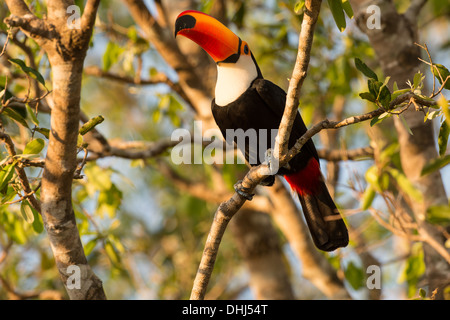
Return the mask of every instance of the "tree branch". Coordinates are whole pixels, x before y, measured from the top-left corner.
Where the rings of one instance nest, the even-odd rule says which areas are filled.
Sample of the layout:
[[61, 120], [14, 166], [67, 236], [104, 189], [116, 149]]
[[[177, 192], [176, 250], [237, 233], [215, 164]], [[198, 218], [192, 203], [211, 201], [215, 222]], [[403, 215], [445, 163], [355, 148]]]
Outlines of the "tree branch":
[[88, 75], [102, 78], [109, 79], [128, 84], [137, 85], [147, 85], [166, 84], [182, 98], [187, 104], [193, 108], [193, 105], [189, 98], [179, 84], [174, 82], [168, 78], [166, 74], [162, 73], [159, 73], [153, 76], [149, 79], [136, 79], [131, 77], [118, 75], [110, 72], [105, 72], [100, 68], [96, 66], [89, 66], [84, 69], [84, 73]]
[[32, 13], [29, 9], [26, 3], [22, 0], [6, 0], [7, 5], [12, 14], [15, 15], [19, 16], [32, 15]]
[[33, 38], [38, 39], [42, 38], [44, 39], [48, 39], [55, 38], [56, 34], [54, 29], [49, 29], [44, 21], [31, 14], [29, 14], [22, 16], [17, 16], [13, 14], [6, 18], [5, 18], [4, 22], [11, 27], [18, 27], [22, 29], [26, 34]]
[[[279, 156], [281, 150], [281, 154], [285, 154], [293, 122], [297, 112], [298, 100], [299, 92], [307, 71], [314, 32], [314, 28], [320, 11], [321, 0], [308, 0], [305, 5], [306, 9], [299, 38], [299, 45], [297, 58], [290, 83], [286, 103], [286, 107], [280, 124], [280, 128], [277, 136], [274, 151], [275, 157], [279, 157], [281, 167], [288, 162]], [[234, 215], [242, 206], [245, 202], [245, 198], [235, 192], [229, 200], [220, 204], [215, 214], [214, 218], [205, 246], [199, 268], [196, 275], [191, 293], [191, 300], [203, 300], [206, 292], [207, 286], [213, 270], [220, 243], [226, 228], [229, 222]], [[265, 164], [260, 166], [251, 168], [245, 177], [242, 182], [243, 187], [248, 188], [248, 192], [252, 192], [270, 170]]]
[[373, 158], [374, 154], [374, 151], [372, 147], [368, 146], [368, 147], [359, 148], [350, 150], [344, 149], [321, 149], [317, 150], [320, 158], [325, 160], [334, 162], [352, 160], [358, 160], [364, 158]]
[[291, 78], [289, 82], [289, 86], [286, 97], [286, 105], [279, 129], [274, 150], [275, 157], [280, 158], [280, 155], [285, 155], [288, 148], [288, 143], [295, 117], [298, 111], [299, 98], [303, 82], [307, 75], [307, 71], [309, 63], [313, 39], [315, 25], [320, 11], [321, 0], [310, 0], [305, 2], [305, 10], [301, 30], [299, 37], [299, 43], [296, 61]]

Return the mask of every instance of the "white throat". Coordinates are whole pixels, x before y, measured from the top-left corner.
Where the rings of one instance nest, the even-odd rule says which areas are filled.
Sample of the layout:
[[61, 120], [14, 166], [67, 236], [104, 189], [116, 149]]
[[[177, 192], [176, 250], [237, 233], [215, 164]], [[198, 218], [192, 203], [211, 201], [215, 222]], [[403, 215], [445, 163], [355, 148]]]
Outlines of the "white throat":
[[248, 89], [253, 81], [255, 80], [258, 74], [256, 66], [251, 56], [245, 55], [241, 55], [236, 63], [220, 63], [217, 67], [218, 73], [215, 91], [215, 103], [219, 106], [225, 106], [234, 101]]

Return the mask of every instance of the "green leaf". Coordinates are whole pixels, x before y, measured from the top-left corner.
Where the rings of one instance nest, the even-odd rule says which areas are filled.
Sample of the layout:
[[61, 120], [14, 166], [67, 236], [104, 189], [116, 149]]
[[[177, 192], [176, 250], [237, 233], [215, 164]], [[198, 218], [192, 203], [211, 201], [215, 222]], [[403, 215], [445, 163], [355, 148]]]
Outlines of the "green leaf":
[[120, 47], [120, 46], [113, 42], [109, 42], [104, 53], [102, 61], [103, 65], [103, 69], [104, 71], [108, 71], [118, 60], [121, 54], [123, 53], [124, 49]]
[[363, 62], [358, 58], [355, 58], [355, 65], [357, 69], [361, 72], [367, 77], [375, 80], [378, 81], [378, 78], [375, 72], [372, 70]]
[[419, 70], [414, 76], [413, 81], [413, 85], [414, 89], [420, 89], [423, 85], [423, 81], [425, 77]]
[[305, 5], [305, 1], [303, 0], [299, 0], [301, 1], [297, 1], [294, 7], [294, 12], [297, 14], [302, 14], [304, 10]]
[[33, 211], [31, 207], [31, 206], [27, 200], [24, 200], [21, 202], [20, 211], [25, 221], [29, 223], [33, 223], [35, 218], [34, 215]]
[[86, 257], [87, 256], [92, 252], [96, 245], [98, 241], [98, 238], [97, 238], [90, 240], [87, 244], [83, 246]]
[[104, 248], [107, 255], [110, 259], [113, 264], [116, 265], [120, 263], [121, 261], [120, 255], [118, 253], [116, 249], [111, 242], [108, 239], [105, 241]]
[[346, 26], [346, 22], [341, 0], [328, 0], [328, 3], [333, 16], [335, 22], [339, 30], [342, 32], [345, 30]]
[[45, 146], [45, 143], [43, 139], [39, 138], [38, 138], [31, 141], [26, 145], [24, 151], [23, 149], [23, 154], [38, 154], [42, 151]]
[[14, 120], [23, 126], [29, 129], [29, 127], [25, 119], [18, 112], [11, 108], [4, 108], [2, 112], [2, 114], [3, 114], [10, 118]]
[[402, 114], [401, 114], [399, 115], [398, 115], [403, 125], [410, 135], [413, 135], [413, 133], [409, 126], [408, 125]]
[[354, 14], [354, 13], [351, 6], [350, 2], [347, 0], [342, 0], [342, 7], [344, 10], [347, 16], [351, 19], [353, 18]]
[[0, 191], [4, 189], [12, 178], [14, 174], [14, 170], [15, 168], [16, 162], [13, 162], [13, 163], [6, 166], [1, 169], [0, 174]]
[[84, 135], [88, 132], [92, 130], [96, 126], [104, 121], [104, 117], [100, 115], [99, 116], [92, 118], [87, 122], [79, 129], [79, 133], [80, 135]]
[[378, 117], [380, 116], [378, 116], [374, 118], [370, 121], [370, 125], [371, 127], [373, 126], [377, 123], [382, 121], [383, 120]]
[[376, 195], [376, 193], [372, 185], [368, 185], [365, 191], [364, 192], [362, 199], [361, 209], [363, 210], [367, 210], [371, 205]]
[[424, 261], [424, 255], [421, 241], [411, 245], [411, 254], [406, 261], [402, 272], [398, 280], [401, 283], [406, 282], [408, 286], [408, 296], [411, 297], [418, 291], [416, 287], [418, 282], [421, 278], [425, 272], [426, 268]]
[[35, 79], [45, 87], [45, 80], [41, 74], [36, 70], [32, 68], [27, 66], [23, 60], [17, 59], [9, 59], [9, 61], [17, 65], [29, 76], [30, 76]]
[[368, 80], [368, 87], [369, 91], [374, 97], [378, 97], [379, 90], [381, 87], [382, 83], [378, 81], [371, 78], [369, 79]]
[[422, 176], [430, 173], [440, 169], [449, 164], [450, 164], [450, 155], [446, 155], [446, 156], [434, 159], [424, 166], [421, 173]]
[[408, 88], [406, 89], [402, 89], [398, 90], [394, 89], [393, 93], [391, 94], [391, 98], [392, 100], [403, 94], [408, 92], [412, 90]]
[[368, 92], [362, 92], [364, 93], [359, 93], [359, 96], [363, 99], [367, 100], [371, 102], [375, 102], [376, 100], [376, 98], [372, 93]]
[[34, 130], [45, 136], [48, 140], [49, 139], [50, 131], [49, 129], [45, 128], [35, 128]]
[[388, 88], [384, 85], [383, 85], [380, 90], [377, 100], [381, 103], [382, 106], [388, 109], [389, 108], [389, 104], [391, 100], [391, 94]]
[[39, 234], [43, 232], [44, 228], [43, 221], [41, 216], [35, 209], [31, 207], [32, 210], [34, 215], [34, 220], [32, 224], [33, 230], [37, 233]]
[[352, 262], [350, 262], [347, 266], [346, 270], [344, 271], [345, 277], [346, 281], [347, 280], [354, 290], [357, 290], [361, 288], [365, 285], [365, 275], [362, 269], [363, 268], [358, 267]]
[[435, 205], [437, 206], [432, 206], [427, 209], [427, 211], [426, 220], [431, 223], [445, 226], [450, 224], [450, 206], [448, 205]]
[[446, 152], [447, 148], [448, 139], [450, 134], [450, 127], [447, 121], [444, 120], [441, 125], [439, 132], [438, 140], [439, 150], [439, 154], [440, 156], [444, 156]]
[[35, 126], [39, 126], [39, 122], [34, 111], [31, 108], [27, 102], [26, 107], [27, 111], [29, 116], [30, 116], [32, 122]]
[[426, 292], [423, 288], [419, 288], [419, 295], [421, 299], [425, 299], [426, 297]]
[[423, 202], [423, 196], [421, 192], [415, 187], [405, 175], [396, 169], [392, 168], [388, 168], [387, 170], [389, 173], [395, 180], [400, 188], [401, 189], [410, 197], [418, 202]]
[[[432, 66], [431, 69], [433, 74], [438, 80], [441, 85], [443, 84], [443, 83], [442, 79], [445, 81], [447, 77], [449, 77], [450, 75], [450, 71], [444, 66], [440, 64], [434, 64], [433, 68]], [[450, 79], [448, 79], [445, 84], [444, 88], [448, 90], [450, 90]]]
[[372, 166], [366, 171], [365, 176], [366, 180], [372, 187], [375, 190], [381, 191], [381, 187], [379, 184], [379, 174], [380, 176], [379, 170], [377, 166]]

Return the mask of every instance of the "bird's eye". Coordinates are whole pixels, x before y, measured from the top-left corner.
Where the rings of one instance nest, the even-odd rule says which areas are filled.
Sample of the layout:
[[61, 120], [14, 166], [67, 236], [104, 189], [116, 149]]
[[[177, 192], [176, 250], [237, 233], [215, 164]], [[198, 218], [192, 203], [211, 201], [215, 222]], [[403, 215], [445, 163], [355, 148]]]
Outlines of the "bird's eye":
[[244, 48], [244, 53], [247, 54], [249, 53], [249, 50], [248, 45], [245, 45]]

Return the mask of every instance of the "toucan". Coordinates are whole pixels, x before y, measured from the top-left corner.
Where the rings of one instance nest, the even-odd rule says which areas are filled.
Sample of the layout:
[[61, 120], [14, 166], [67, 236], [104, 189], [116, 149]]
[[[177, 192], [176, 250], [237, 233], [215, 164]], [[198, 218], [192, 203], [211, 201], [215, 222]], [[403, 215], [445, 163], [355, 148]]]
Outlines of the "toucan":
[[[228, 130], [254, 130], [258, 133], [265, 129], [271, 132], [279, 128], [286, 102], [286, 92], [278, 86], [264, 78], [247, 42], [244, 41], [223, 24], [211, 16], [199, 11], [188, 10], [179, 14], [175, 23], [175, 36], [181, 35], [190, 39], [203, 48], [215, 62], [217, 66], [217, 80], [215, 88], [215, 96], [212, 102], [212, 112], [214, 119], [225, 139]], [[309, 230], [316, 247], [324, 251], [332, 251], [338, 248], [347, 246], [349, 240], [347, 228], [327, 188], [320, 170], [319, 157], [313, 142], [310, 138], [301, 150], [289, 163], [278, 170], [277, 174], [284, 176], [294, 193], [298, 195]], [[290, 149], [295, 143], [307, 130], [299, 112], [297, 112], [288, 144]], [[258, 165], [263, 162], [256, 157], [257, 161], [250, 162], [250, 155], [261, 152], [258, 148], [259, 144], [246, 144], [243, 151], [246, 159], [251, 165]], [[263, 185], [272, 185], [274, 181], [274, 176], [270, 176], [263, 181]], [[251, 199], [251, 195], [247, 194], [245, 190], [241, 188], [236, 190], [242, 195]], [[270, 154], [268, 143], [265, 151]], [[275, 137], [270, 137], [272, 142]]]

